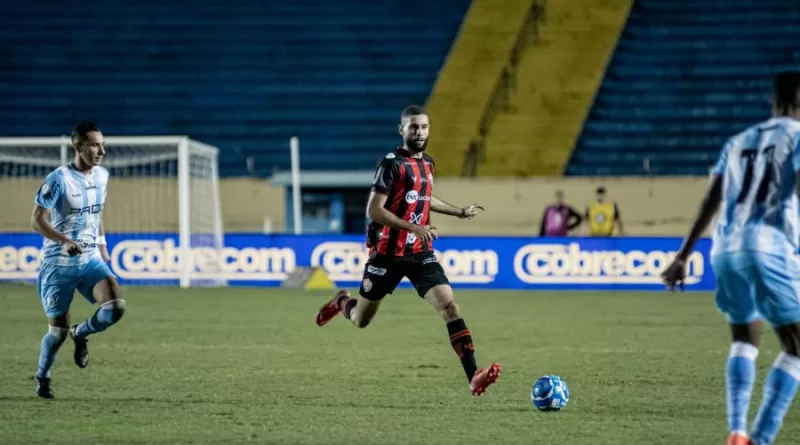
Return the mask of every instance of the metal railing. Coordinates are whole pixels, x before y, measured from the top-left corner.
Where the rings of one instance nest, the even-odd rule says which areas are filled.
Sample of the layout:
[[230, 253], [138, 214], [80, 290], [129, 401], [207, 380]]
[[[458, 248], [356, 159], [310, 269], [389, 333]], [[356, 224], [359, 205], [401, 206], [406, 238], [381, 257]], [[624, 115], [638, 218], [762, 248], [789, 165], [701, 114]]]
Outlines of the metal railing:
[[526, 50], [539, 39], [539, 24], [544, 22], [545, 18], [546, 0], [533, 0], [512, 48], [507, 62], [496, 81], [488, 102], [484, 109], [479, 123], [477, 136], [470, 142], [465, 155], [461, 176], [468, 177], [477, 177], [477, 169], [479, 164], [485, 161], [486, 151], [486, 139], [490, 132], [495, 119], [499, 113], [508, 111], [511, 93], [517, 88], [517, 69], [520, 61]]

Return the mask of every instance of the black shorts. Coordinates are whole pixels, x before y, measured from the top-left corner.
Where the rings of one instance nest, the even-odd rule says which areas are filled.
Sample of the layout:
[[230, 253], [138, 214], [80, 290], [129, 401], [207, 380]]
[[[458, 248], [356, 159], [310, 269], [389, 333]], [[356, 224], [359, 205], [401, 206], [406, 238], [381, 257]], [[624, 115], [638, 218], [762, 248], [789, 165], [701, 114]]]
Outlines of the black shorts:
[[428, 253], [407, 257], [393, 257], [378, 255], [371, 256], [366, 265], [359, 292], [362, 297], [372, 301], [379, 301], [387, 294], [391, 294], [404, 277], [408, 278], [421, 298], [431, 289], [437, 285], [450, 284], [440, 264], [432, 253]]

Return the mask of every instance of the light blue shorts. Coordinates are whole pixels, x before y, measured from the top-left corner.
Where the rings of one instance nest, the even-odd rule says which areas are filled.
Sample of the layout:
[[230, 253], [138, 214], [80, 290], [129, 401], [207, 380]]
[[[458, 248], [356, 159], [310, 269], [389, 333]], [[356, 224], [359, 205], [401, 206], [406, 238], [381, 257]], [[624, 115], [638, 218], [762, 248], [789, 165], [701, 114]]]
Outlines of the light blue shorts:
[[746, 324], [761, 318], [769, 322], [773, 327], [777, 327], [800, 322], [800, 262], [792, 255], [778, 255], [752, 251], [741, 251], [715, 255], [711, 260], [717, 282], [717, 304], [720, 310], [727, 315], [731, 324]]
[[93, 289], [96, 284], [107, 277], [113, 275], [107, 264], [99, 258], [92, 258], [87, 263], [77, 266], [64, 266], [47, 263], [41, 263], [37, 280], [37, 286], [43, 307], [48, 318], [60, 317], [67, 313], [72, 302], [75, 290], [78, 290], [92, 305], [96, 302], [93, 296]]

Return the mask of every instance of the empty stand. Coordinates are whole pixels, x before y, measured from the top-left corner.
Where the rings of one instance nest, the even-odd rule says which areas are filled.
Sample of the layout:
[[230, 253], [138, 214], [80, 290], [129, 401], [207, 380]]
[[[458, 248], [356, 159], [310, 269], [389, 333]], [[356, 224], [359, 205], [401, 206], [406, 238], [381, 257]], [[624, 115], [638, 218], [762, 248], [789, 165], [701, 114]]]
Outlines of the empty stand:
[[780, 0], [704, 0], [640, 0], [635, 3], [567, 169], [569, 175], [635, 175], [647, 172], [662, 175], [706, 175], [727, 137], [769, 116], [770, 109], [768, 102], [772, 75], [781, 68], [797, 68], [800, 57], [797, 44], [800, 40], [800, 10], [795, 2]]
[[459, 0], [430, 1], [421, 9], [401, 0], [335, 2], [318, 0], [287, 1], [273, 0], [239, 2], [234, 6], [215, 1], [179, 2], [68, 2], [11, 2], [0, 17], [0, 136], [53, 136], [67, 133], [77, 119], [96, 119], [109, 135], [183, 134], [221, 147], [220, 173], [227, 176], [247, 175], [246, 157], [253, 157], [256, 175], [264, 176], [289, 166], [288, 141], [291, 136], [300, 136], [304, 169], [333, 169], [332, 156], [341, 156], [349, 169], [373, 169], [378, 158], [400, 142], [395, 129], [403, 106], [425, 102], [470, 2]]
[[517, 86], [510, 96], [510, 109], [496, 118], [486, 141], [488, 156], [479, 169], [479, 176], [561, 176], [600, 82], [630, 8], [631, 0], [573, 0], [569, 2], [547, 2], [546, 21], [541, 24], [536, 43], [525, 52], [517, 69]]
[[437, 162], [437, 176], [456, 176], [461, 173], [465, 155], [470, 142], [476, 137], [484, 110], [489, 102], [500, 73], [508, 63], [510, 53], [533, 0], [473, 0], [456, 39], [441, 71], [426, 105], [432, 121], [433, 135], [429, 150]]

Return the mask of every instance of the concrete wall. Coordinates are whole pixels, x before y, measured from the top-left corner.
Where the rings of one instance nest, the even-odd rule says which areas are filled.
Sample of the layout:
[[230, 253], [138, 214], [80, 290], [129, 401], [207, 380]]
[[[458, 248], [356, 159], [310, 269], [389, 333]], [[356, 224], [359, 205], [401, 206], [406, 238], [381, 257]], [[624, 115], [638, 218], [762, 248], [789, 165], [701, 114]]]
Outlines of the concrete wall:
[[[456, 205], [469, 204], [475, 202], [482, 204], [487, 209], [484, 214], [472, 221], [453, 220], [449, 218], [437, 217], [435, 223], [442, 233], [456, 233], [460, 234], [477, 233], [538, 234], [543, 208], [554, 200], [554, 193], [558, 188], [564, 191], [568, 202], [582, 212], [586, 205], [593, 201], [595, 188], [601, 184], [607, 188], [609, 199], [617, 202], [628, 235], [684, 235], [695, 214], [706, 187], [707, 177], [692, 178], [657, 178], [653, 179], [625, 178], [606, 179], [602, 178], [555, 178], [517, 179], [437, 180], [433, 192], [439, 197]], [[582, 227], [576, 234], [588, 234], [587, 227]]]
[[[175, 179], [139, 178], [119, 178], [112, 180], [109, 186], [106, 206], [104, 212], [104, 223], [108, 231], [133, 232], [178, 232], [178, 188]], [[263, 180], [237, 178], [220, 181], [220, 194], [224, 226], [226, 231], [262, 231], [265, 218], [270, 218], [274, 227], [283, 228], [285, 219], [284, 188], [274, 186]], [[28, 231], [34, 196], [40, 184], [40, 178], [0, 178], [0, 231]], [[210, 182], [196, 179], [192, 185], [192, 225], [194, 230], [210, 230], [213, 226], [211, 203], [212, 189]]]
[[[593, 198], [594, 190], [598, 185], [606, 186], [610, 198], [618, 202], [628, 235], [684, 235], [706, 188], [707, 177], [692, 178], [657, 178], [651, 179], [629, 178], [475, 179], [445, 178], [437, 180], [433, 190], [437, 196], [458, 206], [478, 202], [486, 207], [486, 212], [474, 220], [466, 221], [434, 215], [434, 222], [443, 234], [537, 234], [543, 208], [552, 201], [556, 189], [564, 190], [567, 200], [581, 211]], [[104, 221], [109, 231], [178, 231], [178, 195], [175, 180], [141, 179], [116, 179], [111, 183]], [[262, 180], [244, 179], [227, 179], [220, 182], [220, 192], [225, 229], [229, 232], [262, 230], [265, 218], [270, 218], [275, 230], [281, 230], [285, 223], [285, 190]], [[33, 197], [41, 180], [13, 178], [0, 181], [0, 231], [28, 231]], [[194, 182], [193, 217], [195, 230], [210, 228], [212, 211], [206, 208], [211, 191], [209, 182]]]

